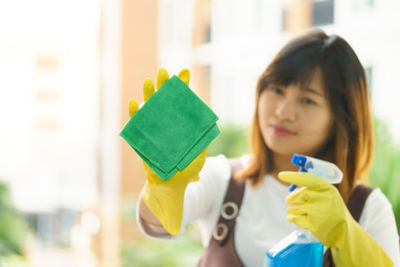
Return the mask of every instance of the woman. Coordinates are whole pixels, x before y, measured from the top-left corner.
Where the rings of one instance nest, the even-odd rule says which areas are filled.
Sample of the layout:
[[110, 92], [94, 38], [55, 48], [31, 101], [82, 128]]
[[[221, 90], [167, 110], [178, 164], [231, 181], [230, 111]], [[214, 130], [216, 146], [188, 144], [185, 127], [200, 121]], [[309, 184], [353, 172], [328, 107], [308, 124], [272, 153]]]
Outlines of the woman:
[[[223, 263], [227, 266], [262, 266], [266, 251], [295, 229], [295, 224], [311, 231], [329, 249], [330, 257], [337, 266], [393, 266], [400, 266], [399, 243], [393, 212], [389, 202], [379, 189], [371, 190], [366, 196], [359, 220], [353, 218], [346, 205], [359, 182], [367, 180], [372, 157], [373, 137], [369, 97], [364, 70], [352, 48], [341, 38], [335, 35], [327, 36], [322, 30], [313, 30], [292, 40], [282, 48], [259, 78], [256, 91], [256, 107], [253, 119], [251, 141], [252, 155], [240, 157], [243, 169], [235, 174], [235, 181], [245, 181], [242, 193], [233, 193], [244, 196], [229, 208], [224, 194], [231, 191], [230, 185], [231, 169], [227, 159], [222, 155], [209, 158], [204, 162], [206, 150], [201, 153], [189, 166], [166, 183], [162, 183], [150, 168], [145, 165], [148, 179], [140, 197], [137, 220], [142, 231], [149, 237], [165, 239], [180, 235], [185, 224], [191, 221], [199, 221], [204, 245], [209, 247], [201, 261], [200, 266], [210, 266], [218, 261], [219, 267]], [[290, 163], [294, 153], [303, 154], [332, 162], [342, 170], [344, 178], [337, 188], [308, 174], [297, 172], [297, 167]], [[147, 80], [144, 87], [145, 100], [154, 92], [151, 81]], [[287, 189], [291, 182], [305, 188], [290, 193]], [[188, 84], [190, 74], [184, 69], [178, 76]], [[158, 75], [159, 86], [169, 77], [165, 70]], [[233, 213], [234, 218], [228, 229], [222, 222]], [[223, 242], [232, 243], [231, 247], [227, 249]], [[130, 102], [130, 107], [138, 106]]]

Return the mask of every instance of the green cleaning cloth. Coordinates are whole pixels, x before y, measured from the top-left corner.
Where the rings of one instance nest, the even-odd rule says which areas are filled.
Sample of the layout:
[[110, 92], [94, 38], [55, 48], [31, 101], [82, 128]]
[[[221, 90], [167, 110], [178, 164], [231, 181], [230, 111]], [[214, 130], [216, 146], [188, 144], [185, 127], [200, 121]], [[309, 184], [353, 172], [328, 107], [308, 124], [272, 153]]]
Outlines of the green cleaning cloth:
[[120, 134], [151, 169], [160, 177], [166, 181], [175, 174], [177, 170], [182, 170], [187, 166], [217, 137], [220, 132], [216, 124], [218, 118], [214, 112], [182, 81], [178, 77], [174, 75], [157, 91], [148, 100], [132, 117], [123, 128]]

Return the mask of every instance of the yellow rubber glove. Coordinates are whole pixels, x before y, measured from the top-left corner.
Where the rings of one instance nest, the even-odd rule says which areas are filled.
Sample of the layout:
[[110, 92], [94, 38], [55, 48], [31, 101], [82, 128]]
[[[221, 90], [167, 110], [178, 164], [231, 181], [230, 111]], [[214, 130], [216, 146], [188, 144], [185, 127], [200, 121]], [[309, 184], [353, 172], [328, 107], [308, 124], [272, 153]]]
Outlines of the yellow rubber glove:
[[332, 257], [336, 266], [393, 266], [392, 261], [383, 250], [376, 242], [354, 219], [348, 210], [340, 194], [336, 188], [323, 179], [303, 172], [280, 172], [278, 175], [279, 179], [285, 182], [295, 184], [300, 187], [302, 187], [289, 194], [285, 202], [290, 205], [287, 212], [287, 219], [303, 228], [311, 231], [316, 238], [320, 240], [323, 244], [331, 248]]
[[[200, 172], [205, 162], [207, 147], [184, 169], [175, 173], [167, 182], [163, 180], [155, 174], [153, 170], [144, 162], [143, 163], [147, 176], [147, 180], [144, 189], [143, 200], [152, 213], [156, 216], [168, 233], [175, 235], [179, 233], [181, 225], [182, 218], [184, 194], [187, 186], [190, 182], [198, 181]], [[145, 102], [155, 93], [154, 85], [151, 79], [147, 78], [144, 82], [143, 92]], [[158, 71], [157, 80], [157, 91], [169, 78], [169, 73], [163, 68]], [[182, 69], [177, 76], [188, 86], [190, 78], [190, 72], [186, 69]], [[129, 103], [129, 113], [131, 117], [138, 111], [139, 107], [135, 99], [131, 99]]]

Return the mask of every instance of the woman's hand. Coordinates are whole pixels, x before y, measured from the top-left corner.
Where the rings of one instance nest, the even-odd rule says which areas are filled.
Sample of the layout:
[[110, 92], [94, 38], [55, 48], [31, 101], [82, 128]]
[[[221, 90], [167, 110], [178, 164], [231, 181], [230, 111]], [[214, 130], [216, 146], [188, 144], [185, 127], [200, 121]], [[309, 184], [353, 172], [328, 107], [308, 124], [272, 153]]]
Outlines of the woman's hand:
[[337, 189], [322, 178], [314, 176], [304, 172], [279, 172], [279, 179], [286, 182], [295, 184], [300, 187], [286, 197], [286, 203], [290, 206], [287, 212], [287, 219], [305, 229], [309, 230], [325, 245], [329, 247], [333, 247], [340, 235], [349, 223], [353, 223], [353, 219]]
[[280, 180], [294, 184], [302, 188], [297, 189], [286, 197], [286, 203], [290, 205], [287, 212], [287, 219], [303, 228], [311, 231], [315, 237], [321, 241], [326, 246], [331, 247], [333, 260], [337, 266], [392, 266], [393, 263], [383, 250], [363, 228], [353, 219], [337, 189], [322, 178], [318, 177], [302, 172], [280, 172], [278, 176]]
[[[179, 233], [182, 219], [184, 194], [187, 186], [190, 182], [198, 181], [200, 172], [205, 162], [207, 147], [184, 169], [175, 173], [167, 182], [162, 179], [144, 162], [143, 163], [147, 175], [147, 179], [142, 197], [144, 202], [150, 210], [157, 218], [168, 233], [175, 235]], [[144, 101], [147, 101], [155, 92], [154, 85], [151, 79], [145, 79], [143, 89]], [[169, 73], [163, 68], [158, 71], [157, 80], [157, 91], [169, 78]], [[182, 69], [177, 76], [188, 86], [190, 78], [190, 72], [186, 69]], [[131, 99], [129, 103], [129, 113], [131, 117], [138, 111], [139, 107], [135, 99]]]

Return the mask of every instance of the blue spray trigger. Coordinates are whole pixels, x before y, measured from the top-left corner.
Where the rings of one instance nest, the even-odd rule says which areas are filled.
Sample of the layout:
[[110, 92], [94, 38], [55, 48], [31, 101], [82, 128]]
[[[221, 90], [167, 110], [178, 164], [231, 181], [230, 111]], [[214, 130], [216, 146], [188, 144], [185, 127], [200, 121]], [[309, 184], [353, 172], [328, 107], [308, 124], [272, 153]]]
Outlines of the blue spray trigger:
[[306, 171], [308, 172], [309, 169], [313, 169], [314, 167], [313, 163], [310, 161], [308, 162], [307, 163], [305, 167]]
[[291, 192], [295, 190], [297, 187], [295, 184], [291, 184], [288, 190]]
[[[295, 190], [297, 187], [295, 184], [291, 184], [288, 190], [291, 192]], [[302, 167], [300, 167], [299, 172], [307, 172], [308, 169], [306, 169]]]
[[291, 161], [292, 164], [302, 167], [304, 167], [305, 164], [307, 159], [304, 155], [294, 154]]
[[[304, 155], [294, 154], [292, 158], [291, 163], [300, 167], [299, 170], [299, 172], [307, 172], [309, 168], [314, 168], [314, 167], [311, 161], [307, 162], [307, 158]], [[291, 192], [295, 190], [298, 187], [294, 184], [291, 184], [288, 190]]]

